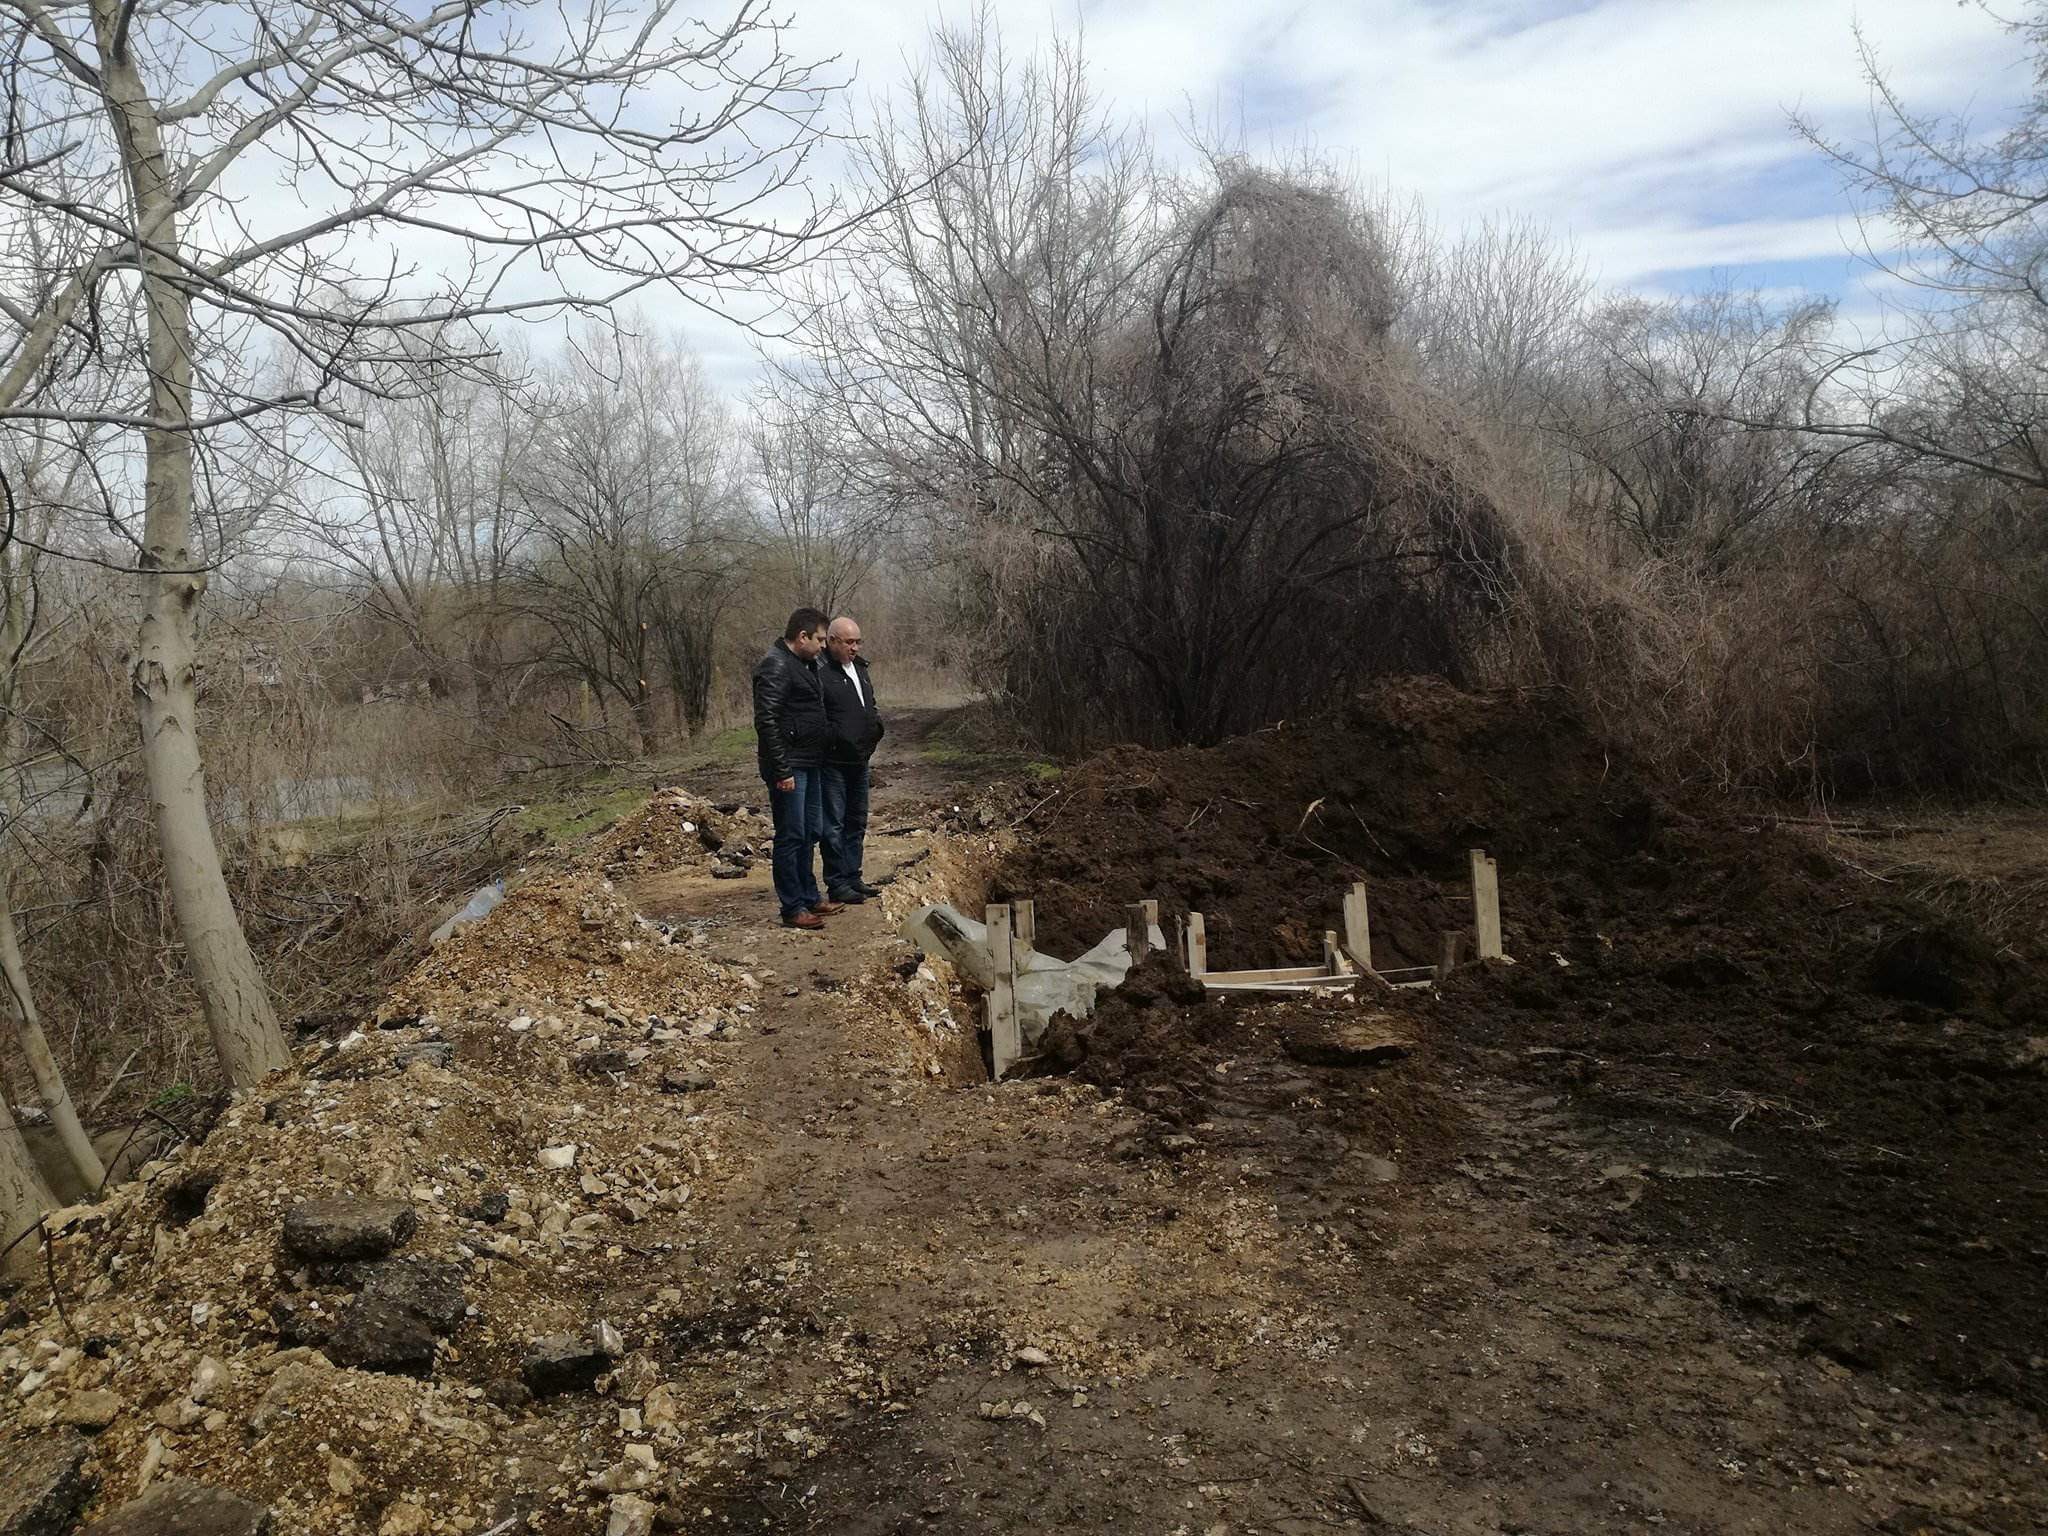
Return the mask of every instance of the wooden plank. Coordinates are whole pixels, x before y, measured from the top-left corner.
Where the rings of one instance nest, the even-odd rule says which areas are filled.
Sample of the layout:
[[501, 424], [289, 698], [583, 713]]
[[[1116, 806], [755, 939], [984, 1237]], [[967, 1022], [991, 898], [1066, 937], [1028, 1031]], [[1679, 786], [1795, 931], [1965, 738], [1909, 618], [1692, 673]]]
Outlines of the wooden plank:
[[1208, 971], [1205, 921], [1201, 912], [1191, 912], [1188, 917], [1186, 934], [1187, 958], [1187, 969], [1191, 975], [1199, 977]]
[[1330, 973], [1321, 966], [1273, 968], [1209, 972], [1210, 976], [1216, 979], [1231, 982], [1289, 981], [1322, 978], [1327, 979]]
[[1216, 972], [1200, 978], [1204, 983], [1228, 986], [1249, 986], [1299, 990], [1313, 990], [1326, 987], [1351, 987], [1357, 985], [1358, 977], [1354, 974], [1319, 973], [1298, 978], [1239, 981], [1219, 978]]
[[1005, 904], [990, 904], [985, 911], [993, 984], [987, 999], [987, 1014], [990, 1030], [993, 1077], [1001, 1079], [1022, 1054], [1021, 1030], [1015, 1003], [1013, 934], [1011, 908]]
[[[1279, 995], [1300, 995], [1324, 991], [1348, 989], [1356, 984], [1356, 978], [1351, 976], [1337, 977], [1326, 974], [1312, 980], [1294, 984], [1273, 982], [1231, 983], [1217, 981], [1213, 975], [1202, 977], [1203, 987], [1212, 992], [1243, 992]], [[1403, 986], [1416, 985], [1404, 982]]]
[[1437, 979], [1446, 978], [1456, 969], [1461, 960], [1466, 936], [1463, 932], [1454, 930], [1443, 933], [1439, 964], [1436, 968]]
[[1035, 950], [1035, 904], [1030, 898], [1011, 902], [1013, 949]]
[[1143, 962], [1150, 950], [1150, 934], [1151, 918], [1147, 909], [1157, 904], [1140, 902], [1128, 905], [1126, 915], [1126, 939], [1133, 969]]
[[1324, 970], [1327, 974], [1335, 976], [1356, 975], [1357, 971], [1344, 955], [1335, 932], [1326, 930], [1323, 935]]
[[1475, 955], [1481, 961], [1501, 958], [1503, 954], [1499, 906], [1497, 863], [1481, 849], [1469, 850], [1474, 917]]
[[1368, 970], [1373, 970], [1367, 888], [1363, 881], [1352, 884], [1343, 901], [1343, 914], [1346, 950], [1360, 966]]

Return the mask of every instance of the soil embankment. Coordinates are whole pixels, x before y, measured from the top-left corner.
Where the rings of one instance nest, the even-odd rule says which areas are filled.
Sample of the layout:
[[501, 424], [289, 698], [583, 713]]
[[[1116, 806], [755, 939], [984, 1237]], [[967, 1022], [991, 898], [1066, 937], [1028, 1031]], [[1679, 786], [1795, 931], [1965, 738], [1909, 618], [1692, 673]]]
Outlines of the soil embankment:
[[[1809, 1345], [1860, 1368], [1893, 1367], [2048, 1405], [2048, 1297], [2039, 1280], [2048, 1257], [2048, 913], [1988, 936], [1966, 910], [1937, 909], [1810, 827], [1673, 795], [1636, 775], [1573, 723], [1523, 699], [1476, 698], [1420, 680], [1376, 690], [1335, 723], [1265, 732], [1207, 751], [1109, 753], [1079, 768], [1025, 822], [995, 887], [1034, 898], [1048, 948], [1091, 942], [1134, 899], [1204, 912], [1214, 967], [1312, 963], [1348, 880], [1370, 882], [1375, 962], [1384, 967], [1433, 962], [1443, 931], [1467, 925], [1465, 850], [1484, 846], [1500, 860], [1509, 969], [1466, 969], [1440, 994], [1398, 994], [1383, 1006], [1490, 1072], [1550, 1088], [1641, 1148], [1625, 1213], [1592, 1224], [1719, 1261], [1731, 1306], [1794, 1321]], [[1198, 1008], [1183, 1033], [1197, 1037], [1218, 1029]], [[1134, 1073], [1173, 1053], [1154, 1039]], [[1661, 1148], [1675, 1140], [1690, 1147], [1675, 1169]], [[1125, 1070], [1096, 1065], [1095, 1076], [1125, 1082]]]

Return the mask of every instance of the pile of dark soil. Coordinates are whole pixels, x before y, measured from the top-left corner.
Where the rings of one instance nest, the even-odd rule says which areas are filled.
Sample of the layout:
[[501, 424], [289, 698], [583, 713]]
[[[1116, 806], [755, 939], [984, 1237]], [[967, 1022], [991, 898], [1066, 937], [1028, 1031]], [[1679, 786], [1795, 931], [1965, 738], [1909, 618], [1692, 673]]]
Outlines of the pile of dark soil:
[[1273, 729], [1207, 750], [1113, 751], [1075, 767], [1024, 824], [1022, 844], [997, 872], [991, 899], [1033, 897], [1042, 949], [1073, 954], [1119, 923], [1125, 902], [1156, 896], [1168, 913], [1204, 912], [1213, 969], [1314, 962], [1350, 879], [1370, 882], [1375, 963], [1383, 968], [1434, 961], [1442, 932], [1469, 924], [1465, 850], [1482, 846], [1499, 859], [1508, 966], [1466, 969], [1441, 994], [1403, 994], [1387, 1004], [1495, 1069], [1549, 1078], [1602, 1115], [1679, 1124], [1759, 1158], [1760, 1178], [1663, 1180], [1627, 1214], [1636, 1229], [1712, 1256], [1741, 1277], [1729, 1299], [1810, 1320], [1813, 1345], [1854, 1365], [1894, 1363], [2048, 1402], [2048, 1162], [2048, 966], [2038, 932], [1992, 946], [1964, 920], [1927, 910], [1894, 885], [1837, 857], [1815, 834], [1651, 784], [1545, 701], [1465, 695], [1442, 684], [1409, 680], [1363, 695], [1341, 721]]
[[1056, 1019], [1046, 1067], [1070, 1070], [1083, 1081], [1123, 1092], [1129, 1102], [1153, 1115], [1160, 1130], [1141, 1149], [1174, 1151], [1190, 1141], [1174, 1132], [1191, 1126], [1227, 1124], [1241, 1131], [1214, 1144], [1245, 1147], [1254, 1141], [1284, 1151], [1337, 1159], [1355, 1153], [1398, 1158], [1408, 1168], [1443, 1154], [1456, 1140], [1457, 1113], [1421, 1060], [1419, 1044], [1408, 1022], [1393, 1023], [1348, 997], [1272, 1005], [1212, 997], [1178, 967], [1155, 955], [1099, 1002], [1093, 1015], [1075, 1025]]

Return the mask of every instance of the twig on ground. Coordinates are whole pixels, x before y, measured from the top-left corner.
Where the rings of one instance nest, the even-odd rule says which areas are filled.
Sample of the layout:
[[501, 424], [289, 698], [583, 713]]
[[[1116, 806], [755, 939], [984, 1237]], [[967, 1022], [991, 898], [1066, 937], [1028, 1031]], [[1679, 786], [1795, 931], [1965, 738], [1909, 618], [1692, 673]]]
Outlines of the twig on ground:
[[127, 1075], [129, 1070], [141, 1052], [140, 1047], [131, 1051], [120, 1067], [106, 1085], [85, 1109], [82, 1118], [90, 1120], [104, 1104]]
[[62, 1297], [54, 1262], [54, 1244], [45, 1227], [43, 1218], [39, 1214], [34, 1230], [42, 1236], [45, 1267], [54, 1307], [67, 1333], [75, 1337], [79, 1335], [70, 1318]]
[[1346, 805], [1350, 809], [1367, 837], [1383, 857], [1392, 857], [1379, 841], [1355, 806]]

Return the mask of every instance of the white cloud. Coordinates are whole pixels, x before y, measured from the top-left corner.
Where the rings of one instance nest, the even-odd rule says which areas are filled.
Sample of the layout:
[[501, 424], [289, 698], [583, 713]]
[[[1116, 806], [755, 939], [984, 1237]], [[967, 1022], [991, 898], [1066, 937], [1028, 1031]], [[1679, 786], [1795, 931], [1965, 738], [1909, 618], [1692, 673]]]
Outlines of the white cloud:
[[[1090, 67], [1108, 97], [1167, 136], [1189, 115], [1239, 124], [1253, 148], [1311, 145], [1424, 200], [1450, 222], [1502, 211], [1534, 215], [1575, 238], [1612, 282], [1688, 266], [1840, 255], [1846, 240], [1833, 223], [1844, 206], [1831, 178], [1787, 123], [1795, 109], [1844, 138], [1863, 130], [1868, 99], [1853, 31], [1858, 24], [1909, 101], [1936, 112], [2016, 101], [2028, 82], [2013, 40], [1982, 10], [1922, 0], [1305, 0], [1281, 6], [1215, 0], [1123, 0], [1080, 7]], [[919, 43], [932, 14], [869, 3], [799, 14], [797, 41], [846, 53], [870, 90], [888, 86]], [[1013, 47], [1029, 47], [1061, 21], [1043, 5], [1004, 0], [995, 11]]]

